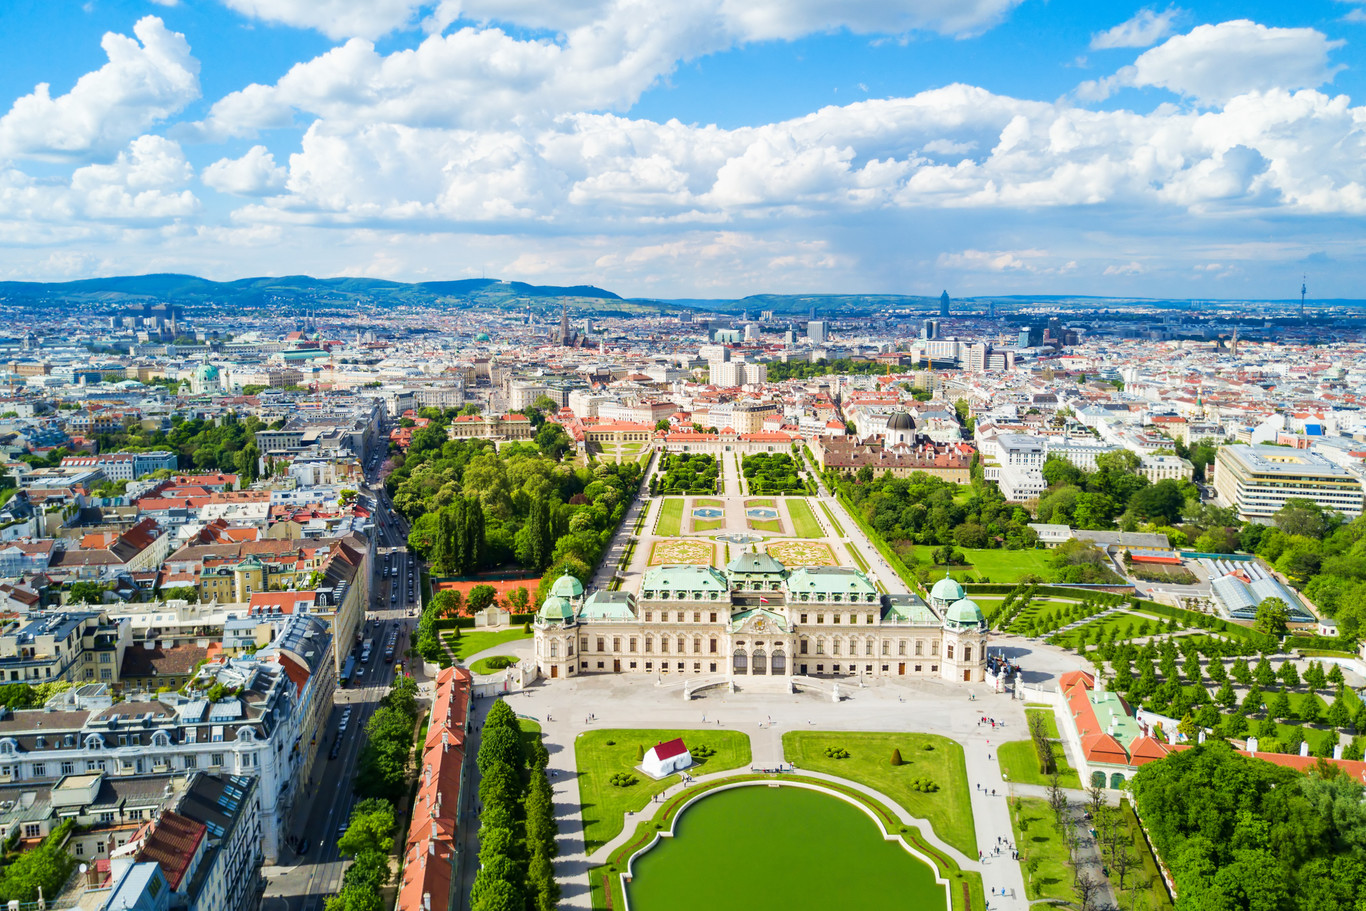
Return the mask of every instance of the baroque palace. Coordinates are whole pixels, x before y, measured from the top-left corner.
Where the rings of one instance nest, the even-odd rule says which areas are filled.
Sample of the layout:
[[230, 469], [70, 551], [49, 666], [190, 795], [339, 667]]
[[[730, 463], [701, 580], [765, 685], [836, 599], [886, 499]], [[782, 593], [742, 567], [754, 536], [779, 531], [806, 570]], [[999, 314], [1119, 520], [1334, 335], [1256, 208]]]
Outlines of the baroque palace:
[[985, 679], [987, 625], [982, 612], [958, 583], [947, 577], [933, 586], [928, 603], [915, 594], [881, 594], [868, 576], [858, 570], [823, 566], [789, 569], [765, 552], [745, 552], [732, 561], [723, 572], [709, 566], [667, 565], [647, 570], [637, 592], [597, 591], [586, 597], [580, 581], [567, 575], [559, 579], [538, 612], [535, 627], [535, 651], [538, 673], [549, 678], [604, 673], [759, 676], [796, 675], [819, 677], [926, 677], [965, 682]]

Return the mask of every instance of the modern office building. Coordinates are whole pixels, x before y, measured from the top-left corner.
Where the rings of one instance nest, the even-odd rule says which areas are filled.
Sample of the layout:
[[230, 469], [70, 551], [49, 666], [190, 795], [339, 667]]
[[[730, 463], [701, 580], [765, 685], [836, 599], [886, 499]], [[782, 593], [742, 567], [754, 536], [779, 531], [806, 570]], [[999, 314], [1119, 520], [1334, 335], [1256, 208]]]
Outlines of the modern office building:
[[1310, 451], [1267, 445], [1232, 445], [1219, 448], [1215, 466], [1214, 488], [1221, 504], [1236, 509], [1243, 520], [1269, 520], [1289, 499], [1307, 499], [1324, 508], [1338, 512], [1350, 519], [1362, 515], [1364, 494], [1361, 481], [1349, 471]]

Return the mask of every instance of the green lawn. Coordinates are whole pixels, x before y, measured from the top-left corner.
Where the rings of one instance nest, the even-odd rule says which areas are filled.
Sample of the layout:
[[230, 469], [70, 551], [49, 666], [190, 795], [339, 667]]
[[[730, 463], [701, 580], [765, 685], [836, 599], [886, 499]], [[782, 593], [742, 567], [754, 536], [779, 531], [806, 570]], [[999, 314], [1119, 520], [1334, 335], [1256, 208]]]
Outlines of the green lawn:
[[792, 521], [796, 535], [805, 538], [822, 538], [823, 534], [815, 515], [805, 499], [790, 499], [787, 504], [789, 516]]
[[665, 499], [656, 525], [655, 534], [662, 537], [676, 536], [680, 534], [683, 513], [684, 501], [682, 497], [670, 497]]
[[512, 665], [505, 663], [499, 663], [503, 660], [513, 662], [517, 660], [514, 656], [506, 655], [496, 655], [479, 659], [471, 664], [469, 668], [473, 673], [487, 675], [499, 673], [507, 667]]
[[1141, 861], [1139, 867], [1126, 872], [1124, 888], [1118, 886], [1118, 876], [1112, 873], [1111, 882], [1121, 907], [1144, 907], [1158, 911], [1170, 911], [1173, 907], [1170, 896], [1165, 887], [1155, 858], [1133, 810], [1128, 798], [1121, 800], [1120, 819], [1127, 832], [1135, 854]]
[[718, 499], [696, 498], [693, 503], [695, 508], [708, 507], [714, 507], [719, 508], [724, 506], [724, 501]]
[[531, 638], [531, 634], [524, 633], [521, 626], [516, 626], [509, 629], [494, 631], [475, 631], [461, 630], [460, 639], [454, 639], [454, 631], [446, 631], [442, 633], [443, 638], [451, 648], [457, 659], [463, 661], [469, 656], [505, 643]]
[[964, 554], [979, 576], [986, 576], [994, 583], [1004, 583], [1015, 582], [1023, 575], [1032, 574], [1044, 578], [1050, 578], [1052, 570], [1046, 563], [1047, 550], [963, 549]]
[[748, 524], [751, 530], [781, 534], [784, 530], [780, 519], [769, 519], [761, 520], [749, 519]]
[[[1030, 899], [1053, 899], [1066, 902], [1076, 902], [1076, 895], [1072, 885], [1073, 877], [1066, 844], [1053, 823], [1053, 814], [1046, 801], [1040, 798], [1024, 798], [1011, 801], [1010, 809], [1015, 843], [1021, 854], [1021, 866], [1026, 882], [1026, 890]], [[1033, 873], [1029, 872], [1029, 861], [1035, 862], [1037, 866]]]
[[[783, 738], [784, 756], [795, 766], [835, 775], [875, 788], [896, 801], [910, 814], [928, 820], [939, 837], [968, 856], [975, 855], [977, 848], [962, 747], [948, 738], [922, 733], [824, 732], [788, 731]], [[933, 792], [913, 790], [912, 783], [925, 778], [932, 780], [940, 789]], [[847, 750], [850, 755], [844, 759], [834, 759], [825, 755], [825, 750], [832, 747]], [[894, 749], [899, 749], [904, 763], [894, 767], [890, 761]]]
[[750, 499], [745, 501], [745, 508], [762, 507], [777, 507], [776, 499], [770, 498], [760, 498], [758, 499]]
[[841, 538], [845, 537], [845, 533], [843, 527], [836, 519], [833, 513], [829, 508], [824, 501], [818, 501], [821, 507], [834, 530]]
[[[575, 743], [586, 854], [591, 853], [622, 832], [625, 812], [639, 812], [648, 805], [651, 798], [678, 780], [675, 775], [657, 782], [634, 769], [640, 762], [641, 749], [647, 749], [659, 742], [681, 737], [689, 748], [708, 746], [716, 753], [693, 770], [694, 774], [705, 774], [748, 765], [751, 759], [749, 736], [741, 732], [720, 730], [639, 730], [605, 729], [581, 733]], [[628, 787], [617, 787], [610, 783], [611, 775], [624, 772], [634, 774], [639, 781]]]
[[694, 519], [692, 525], [692, 531], [697, 532], [715, 530], [723, 527], [725, 519], [721, 518], [714, 519]]
[[859, 553], [856, 547], [851, 544], [846, 549], [860, 570], [865, 573], [869, 572], [869, 567], [867, 563]]
[[[1008, 780], [1019, 783], [1046, 786], [1050, 784], [1050, 776], [1040, 773], [1037, 758], [1032, 740], [1001, 743], [998, 753], [1003, 773]], [[1058, 770], [1061, 774], [1060, 783], [1063, 788], [1081, 789], [1081, 783], [1077, 771], [1068, 765], [1061, 741], [1052, 741], [1051, 746]]]

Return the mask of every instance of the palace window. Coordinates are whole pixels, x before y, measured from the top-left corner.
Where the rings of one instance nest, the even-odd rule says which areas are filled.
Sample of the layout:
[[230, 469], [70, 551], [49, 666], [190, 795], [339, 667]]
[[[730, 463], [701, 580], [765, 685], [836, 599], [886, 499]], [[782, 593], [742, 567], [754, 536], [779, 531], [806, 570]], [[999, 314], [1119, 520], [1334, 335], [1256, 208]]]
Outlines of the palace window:
[[714, 623], [718, 622], [718, 614], [715, 612], [711, 612], [709, 616], [709, 622]]
[[874, 653], [874, 645], [873, 640], [870, 639], [865, 642], [865, 656], [872, 656]]
[[972, 650], [970, 645], [965, 645], [963, 651], [963, 660], [966, 662], [972, 660]]
[[718, 641], [715, 637], [711, 637], [709, 641], [709, 653], [714, 654], [718, 653]]
[[549, 658], [558, 658], [558, 643], [552, 640], [549, 645]]
[[808, 624], [808, 616], [805, 612], [799, 615], [799, 622], [802, 624]]
[[660, 641], [660, 649], [661, 653], [669, 653], [669, 639], [666, 637], [662, 637]]
[[808, 640], [802, 639], [799, 643], [799, 654], [806, 655], [808, 652]]
[[580, 651], [589, 651], [589, 641], [587, 637], [582, 637], [580, 641]]
[[651, 636], [646, 636], [644, 642], [644, 650], [647, 654], [653, 652], [653, 640]]
[[816, 642], [816, 654], [821, 655], [825, 654], [824, 649], [824, 640], [819, 638]]
[[939, 640], [931, 640], [931, 656], [938, 656], [940, 644]]
[[841, 653], [840, 646], [841, 644], [839, 639], [833, 639], [832, 642], [832, 648], [831, 655], [840, 655]]
[[637, 637], [630, 637], [628, 641], [629, 641], [629, 651], [634, 654], [637, 650]]
[[621, 637], [613, 637], [613, 652], [618, 654], [621, 650]]
[[646, 611], [644, 614], [644, 619], [647, 623], [652, 621], [652, 611]]
[[841, 619], [840, 614], [836, 613], [832, 615], [832, 623], [838, 625]]
[[882, 642], [881, 656], [888, 656], [890, 653], [890, 641], [884, 639]]
[[874, 613], [866, 613], [866, 623], [871, 626], [874, 622]]
[[954, 645], [950, 643], [947, 647], [947, 659], [953, 659], [954, 655]]
[[604, 637], [597, 637], [596, 642], [596, 650], [599, 652], [605, 652], [605, 641]]
[[816, 622], [819, 626], [824, 623], [824, 615], [819, 612], [816, 616]]
[[701, 612], [694, 612], [693, 617], [693, 623], [701, 623]]
[[915, 649], [915, 656], [919, 657], [923, 655], [924, 640], [916, 640]]

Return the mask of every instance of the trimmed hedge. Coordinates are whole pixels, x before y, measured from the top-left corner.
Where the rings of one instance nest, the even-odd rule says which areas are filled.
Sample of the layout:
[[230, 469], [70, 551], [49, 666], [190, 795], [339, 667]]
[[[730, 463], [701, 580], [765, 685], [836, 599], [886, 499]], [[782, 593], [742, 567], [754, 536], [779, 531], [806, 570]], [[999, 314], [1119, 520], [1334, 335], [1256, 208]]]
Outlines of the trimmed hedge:
[[[434, 626], [435, 630], [449, 630], [457, 628], [466, 629], [475, 628], [475, 617], [459, 617], [457, 618], [443, 618], [435, 621]], [[522, 624], [534, 621], [536, 614], [528, 611], [527, 613], [514, 613], [509, 616], [509, 625]]]

